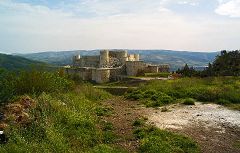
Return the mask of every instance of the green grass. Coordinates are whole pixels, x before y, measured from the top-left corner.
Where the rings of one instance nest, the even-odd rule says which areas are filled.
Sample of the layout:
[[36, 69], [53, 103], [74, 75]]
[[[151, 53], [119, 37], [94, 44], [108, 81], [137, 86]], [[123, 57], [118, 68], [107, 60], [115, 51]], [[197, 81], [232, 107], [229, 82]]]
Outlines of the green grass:
[[[83, 85], [86, 87], [78, 87], [78, 90], [64, 93], [43, 93], [39, 96], [35, 96], [34, 99], [36, 101], [37, 105], [35, 109], [30, 110], [29, 115], [31, 119], [31, 123], [23, 126], [19, 126], [10, 121], [9, 128], [5, 130], [9, 139], [8, 143], [0, 146], [0, 153], [10, 152], [13, 153], [30, 152], [28, 153], [34, 152], [38, 153], [45, 152], [100, 152], [115, 151], [122, 152], [111, 145], [117, 137], [111, 132], [111, 125], [109, 124], [105, 125], [104, 129], [98, 129], [99, 120], [96, 114], [96, 110], [100, 105], [100, 101], [110, 96], [108, 93], [94, 88], [89, 85]], [[91, 93], [87, 90], [79, 90], [80, 89], [91, 88]], [[88, 97], [90, 93], [92, 97]], [[100, 93], [102, 96], [98, 97]]]
[[133, 123], [133, 126], [137, 127], [142, 126], [145, 124], [145, 120], [141, 118], [138, 118], [140, 119], [136, 119]]
[[213, 102], [225, 105], [229, 104], [234, 105], [240, 105], [240, 77], [212, 77], [210, 78], [183, 78], [175, 80], [157, 80], [151, 81], [147, 84], [143, 86], [140, 86], [138, 90], [132, 90], [125, 94], [126, 98], [134, 100], [141, 100], [146, 106], [155, 107], [177, 102], [179, 98], [180, 99], [186, 99], [191, 98], [201, 102]]
[[240, 141], [239, 140], [237, 141], [233, 144], [233, 147], [240, 149]]
[[178, 152], [191, 153], [199, 153], [200, 151], [198, 145], [191, 139], [183, 135], [173, 133], [168, 131], [162, 130], [152, 127], [143, 127], [136, 129], [134, 133], [136, 137], [136, 138], [140, 139], [140, 143], [139, 152], [142, 153], [159, 153], [157, 152], [166, 153], [174, 153]]
[[171, 74], [167, 72], [161, 72], [159, 73], [145, 73], [144, 77], [162, 77], [166, 78]]

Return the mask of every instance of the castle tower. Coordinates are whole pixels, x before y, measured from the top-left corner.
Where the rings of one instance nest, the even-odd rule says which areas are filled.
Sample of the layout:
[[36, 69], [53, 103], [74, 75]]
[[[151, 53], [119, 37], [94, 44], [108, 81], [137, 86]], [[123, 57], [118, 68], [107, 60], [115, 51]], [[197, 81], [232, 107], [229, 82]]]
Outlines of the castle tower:
[[100, 62], [99, 67], [101, 68], [108, 67], [109, 63], [109, 51], [107, 50], [102, 50], [104, 51], [100, 51]]
[[125, 49], [124, 51], [120, 51], [119, 56], [120, 57], [118, 57], [121, 63], [124, 64], [125, 64], [128, 59], [127, 52]]
[[140, 58], [139, 54], [134, 54], [134, 57], [135, 61], [139, 61], [140, 59]]
[[73, 62], [73, 66], [77, 66], [79, 64], [80, 58], [81, 60], [80, 54], [73, 56], [72, 60]]

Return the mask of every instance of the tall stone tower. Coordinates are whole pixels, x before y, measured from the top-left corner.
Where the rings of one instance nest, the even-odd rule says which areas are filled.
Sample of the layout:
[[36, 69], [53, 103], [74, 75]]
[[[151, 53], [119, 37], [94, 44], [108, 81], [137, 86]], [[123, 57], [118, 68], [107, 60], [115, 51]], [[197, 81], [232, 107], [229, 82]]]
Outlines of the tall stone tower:
[[119, 57], [118, 57], [121, 63], [124, 64], [125, 64], [125, 63], [127, 60], [127, 52], [125, 49], [124, 51], [120, 51], [119, 53]]
[[107, 50], [102, 50], [104, 51], [100, 51], [100, 62], [99, 66], [100, 68], [104, 68], [108, 67], [109, 63], [109, 51]]
[[140, 59], [140, 55], [138, 54], [134, 54], [134, 57], [135, 61], [139, 61]]

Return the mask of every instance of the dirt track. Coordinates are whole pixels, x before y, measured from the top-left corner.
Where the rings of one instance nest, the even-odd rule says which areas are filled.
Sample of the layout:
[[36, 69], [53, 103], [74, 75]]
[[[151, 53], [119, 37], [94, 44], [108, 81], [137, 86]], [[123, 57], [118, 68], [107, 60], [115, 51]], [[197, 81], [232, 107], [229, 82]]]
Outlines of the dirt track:
[[207, 153], [239, 153], [240, 149], [238, 146], [240, 142], [240, 111], [230, 110], [222, 106], [214, 104], [207, 104], [197, 103], [193, 106], [189, 106], [181, 105], [180, 104], [168, 106], [168, 112], [162, 112], [160, 107], [160, 110], [150, 109], [147, 112], [150, 124], [156, 125], [158, 127], [162, 129], [166, 129], [171, 130], [177, 132], [183, 133], [191, 137], [198, 142], [201, 148], [202, 152]]
[[132, 133], [134, 128], [132, 124], [137, 118], [144, 117], [148, 117], [148, 123], [156, 126], [162, 129], [166, 129], [174, 132], [181, 133], [187, 135], [196, 141], [200, 146], [202, 153], [240, 153], [240, 111], [236, 111], [230, 110], [222, 106], [214, 104], [204, 104], [198, 103], [194, 106], [187, 106], [179, 104], [168, 106], [168, 112], [162, 112], [161, 108], [157, 109], [151, 108], [146, 108], [141, 105], [136, 101], [130, 101], [123, 99], [125, 98], [117, 97], [115, 98], [104, 102], [104, 105], [113, 108], [113, 114], [109, 116], [103, 118], [103, 120], [113, 123], [114, 127], [114, 133], [120, 136], [120, 138], [117, 143], [119, 147], [120, 146], [131, 152], [136, 152], [139, 145], [138, 139], [135, 139]]

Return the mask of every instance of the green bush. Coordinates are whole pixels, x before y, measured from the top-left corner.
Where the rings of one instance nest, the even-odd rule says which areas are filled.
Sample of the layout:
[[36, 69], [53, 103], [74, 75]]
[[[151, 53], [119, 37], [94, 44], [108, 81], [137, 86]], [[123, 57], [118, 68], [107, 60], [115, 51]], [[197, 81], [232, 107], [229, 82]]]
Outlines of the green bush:
[[133, 126], [143, 126], [145, 122], [145, 120], [143, 119], [137, 119], [133, 122]]
[[231, 103], [229, 100], [221, 99], [220, 98], [217, 102], [217, 104], [222, 105], [227, 105]]
[[188, 98], [184, 100], [183, 104], [186, 105], [195, 105], [195, 100], [191, 98]]
[[56, 73], [48, 72], [44, 72], [33, 70], [29, 71], [24, 71], [17, 73], [9, 72], [5, 71], [5, 72], [0, 71], [0, 87], [1, 85], [0, 92], [0, 103], [9, 101], [9, 100], [15, 96], [17, 96], [27, 94], [34, 94], [39, 95], [43, 92], [51, 93], [52, 92], [59, 92], [64, 91], [66, 92], [72, 89], [73, 85], [73, 82], [65, 78], [60, 76]]
[[125, 93], [125, 98], [133, 100], [138, 100], [143, 98], [143, 92], [140, 90], [133, 90], [129, 91], [126, 95]]

